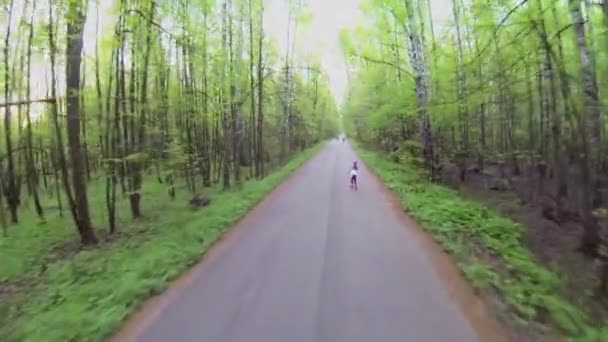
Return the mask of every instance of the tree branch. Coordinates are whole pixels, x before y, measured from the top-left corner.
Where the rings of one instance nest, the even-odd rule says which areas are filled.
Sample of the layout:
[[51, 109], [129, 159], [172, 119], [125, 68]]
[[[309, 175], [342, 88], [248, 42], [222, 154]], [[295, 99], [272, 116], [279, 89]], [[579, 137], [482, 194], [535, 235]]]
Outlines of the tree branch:
[[412, 73], [391, 62], [373, 58], [368, 56], [364, 56], [359, 54], [352, 54], [352, 56], [360, 58], [368, 62], [376, 64], [380, 64], [389, 66], [394, 68], [406, 74], [412, 78], [413, 79], [414, 77]]
[[10, 102], [0, 103], [0, 108], [2, 108], [14, 106], [19, 106], [37, 103], [51, 103], [55, 101], [55, 98], [44, 98], [42, 99], [28, 100], [14, 101]]
[[141, 10], [137, 9], [128, 9], [127, 12], [129, 13], [133, 13], [138, 15], [142, 18], [148, 21], [151, 25], [156, 27], [157, 28], [163, 33], [167, 34], [170, 38], [179, 43], [183, 45], [187, 46], [191, 45], [189, 43], [184, 41], [184, 39], [181, 39], [177, 37], [166, 29], [160, 24], [156, 22], [147, 16], [147, 14], [143, 13]]

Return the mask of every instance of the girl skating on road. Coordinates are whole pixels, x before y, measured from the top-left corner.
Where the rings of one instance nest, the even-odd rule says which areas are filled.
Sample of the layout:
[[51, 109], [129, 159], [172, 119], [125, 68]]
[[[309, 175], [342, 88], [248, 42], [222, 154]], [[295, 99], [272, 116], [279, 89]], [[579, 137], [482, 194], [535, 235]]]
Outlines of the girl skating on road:
[[350, 174], [350, 185], [351, 189], [357, 190], [357, 184], [358, 168], [357, 161], [354, 161], [352, 167], [351, 165]]

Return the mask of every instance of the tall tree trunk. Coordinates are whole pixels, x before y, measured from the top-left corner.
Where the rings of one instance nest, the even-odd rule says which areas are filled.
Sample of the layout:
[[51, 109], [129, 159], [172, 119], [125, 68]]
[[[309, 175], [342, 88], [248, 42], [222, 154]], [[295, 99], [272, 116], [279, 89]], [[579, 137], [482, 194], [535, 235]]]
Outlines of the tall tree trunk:
[[31, 93], [31, 60], [34, 31], [34, 18], [36, 10], [36, 0], [33, 0], [32, 5], [32, 11], [29, 26], [29, 32], [27, 50], [27, 79], [26, 96], [28, 102], [26, 106], [26, 118], [27, 140], [27, 169], [28, 171], [26, 176], [34, 202], [37, 215], [42, 222], [45, 222], [44, 212], [40, 200], [38, 192], [38, 174], [36, 169], [33, 148], [33, 133], [30, 109]]
[[[290, 151], [290, 146], [291, 134], [290, 130], [291, 114], [291, 89], [290, 70], [291, 66], [290, 63], [291, 39], [295, 40], [292, 36], [291, 26], [292, 26], [293, 15], [291, 6], [289, 6], [288, 13], [286, 47], [284, 70], [284, 82], [283, 105], [283, 113], [281, 127], [280, 158], [281, 163], [286, 159], [287, 155]], [[295, 32], [293, 34], [295, 37]]]
[[97, 242], [90, 218], [83, 152], [80, 137], [80, 117], [82, 109], [79, 102], [81, 62], [82, 58], [83, 34], [86, 15], [87, 3], [78, 0], [69, 2], [67, 11], [68, 17], [66, 28], [67, 35], [66, 52], [66, 90], [68, 95], [66, 100], [67, 130], [69, 151], [71, 162], [75, 210], [73, 210], [74, 219], [81, 236], [82, 244], [93, 244]]
[[259, 173], [259, 164], [255, 156], [256, 146], [256, 104], [254, 64], [255, 63], [254, 56], [254, 27], [253, 23], [254, 21], [252, 5], [252, 0], [248, 0], [249, 46], [249, 90], [251, 95], [250, 106], [250, 133], [248, 134], [249, 140], [249, 151], [250, 173], [251, 178], [255, 173], [256, 177]]
[[[152, 24], [155, 19], [155, 1], [150, 1], [146, 31], [145, 49], [144, 56], [144, 63], [141, 71], [142, 77], [140, 88], [140, 107], [139, 128], [137, 135], [138, 151], [144, 153], [146, 146], [146, 139], [147, 112], [150, 108], [147, 105], [148, 76], [152, 43]], [[140, 192], [142, 184], [142, 175], [143, 161], [137, 160], [132, 163], [132, 188], [129, 196], [129, 200], [131, 211], [133, 218], [137, 218], [141, 216], [141, 208], [140, 206], [141, 196]]]
[[203, 107], [203, 124], [205, 145], [203, 151], [204, 155], [203, 156], [203, 185], [208, 187], [211, 186], [211, 159], [210, 155], [211, 151], [210, 147], [211, 143], [210, 134], [209, 111], [209, 98], [208, 94], [209, 90], [208, 83], [208, 56], [207, 35], [209, 34], [208, 29], [208, 14], [206, 10], [204, 13], [204, 29], [205, 31], [203, 39], [203, 88], [204, 92]]
[[565, 160], [565, 151], [561, 137], [561, 130], [562, 122], [560, 113], [558, 112], [557, 105], [558, 100], [557, 93], [556, 74], [554, 68], [554, 53], [547, 33], [541, 1], [537, 1], [538, 10], [541, 16], [538, 25], [538, 29], [543, 49], [542, 58], [544, 66], [542, 76], [549, 81], [549, 93], [551, 96], [544, 96], [545, 101], [544, 107], [548, 114], [550, 122], [552, 139], [552, 150], [553, 168], [557, 187], [556, 196], [555, 210], [557, 218], [561, 220], [562, 212], [561, 204], [563, 199], [567, 194], [567, 182], [565, 173], [567, 170], [567, 164]]
[[[10, 212], [11, 220], [14, 224], [18, 224], [18, 215], [17, 211], [20, 203], [19, 195], [16, 177], [16, 170], [13, 152], [12, 131], [12, 127], [11, 118], [12, 120], [11, 106], [6, 106], [4, 120], [6, 152], [8, 168], [5, 180], [6, 184], [3, 189]], [[5, 37], [3, 50], [4, 54], [4, 96], [7, 103], [11, 101], [11, 83], [9, 61], [10, 56], [9, 51], [11, 32], [11, 28], [14, 6], [14, 0], [10, 0], [8, 11], [8, 18], [7, 29]]]
[[423, 150], [423, 156], [426, 169], [430, 172], [431, 178], [435, 178], [434, 156], [432, 135], [430, 117], [428, 111], [428, 74], [423, 43], [417, 30], [416, 20], [414, 15], [415, 11], [410, 0], [403, 0], [407, 11], [407, 22], [404, 27], [406, 29], [408, 40], [408, 49], [410, 62], [414, 71], [416, 101], [420, 123], [420, 133]]
[[263, 49], [264, 32], [263, 25], [264, 6], [262, 0], [260, 3], [258, 47], [257, 70], [257, 78], [258, 82], [257, 89], [257, 142], [256, 159], [259, 164], [259, 169], [256, 175], [259, 178], [263, 178], [265, 173], [264, 158], [263, 127], [264, 120], [263, 105], [264, 68], [262, 55]]
[[581, 152], [579, 159], [579, 164], [581, 175], [581, 207], [584, 230], [580, 248], [586, 255], [597, 255], [600, 242], [599, 226], [592, 212], [593, 208], [593, 199], [594, 171], [593, 158], [597, 157], [597, 152], [601, 143], [599, 133], [601, 121], [599, 106], [596, 76], [591, 63], [590, 52], [587, 46], [586, 36], [580, 0], [569, 0], [570, 14], [575, 29], [576, 41], [581, 64], [583, 107], [579, 120], [579, 137]]
[[[231, 153], [235, 184], [240, 187], [241, 181], [240, 148], [239, 148], [241, 136], [240, 104], [237, 104], [238, 88], [236, 83], [237, 79], [240, 75], [239, 69], [240, 63], [238, 63], [235, 55], [240, 58], [242, 55], [242, 44], [240, 34], [237, 39], [236, 48], [234, 46], [234, 35], [233, 30], [234, 24], [233, 11], [231, 1], [229, 1], [230, 6], [228, 26], [229, 42], [229, 61], [230, 69], [229, 73], [230, 85], [230, 101], [231, 123], [231, 142], [232, 153]], [[242, 29], [242, 25], [238, 25], [239, 29], [239, 33]]]

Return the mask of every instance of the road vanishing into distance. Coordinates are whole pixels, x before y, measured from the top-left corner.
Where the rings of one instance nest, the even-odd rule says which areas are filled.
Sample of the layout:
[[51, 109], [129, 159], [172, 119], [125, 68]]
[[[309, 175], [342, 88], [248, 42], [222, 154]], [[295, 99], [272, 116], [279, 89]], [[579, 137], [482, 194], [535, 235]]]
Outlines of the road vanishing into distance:
[[111, 341], [164, 342], [416, 342], [504, 341], [495, 322], [488, 317], [479, 302], [462, 300], [463, 292], [473, 292], [455, 287], [442, 277], [440, 267], [429, 254], [429, 247], [419, 238], [420, 230], [394, 203], [394, 198], [361, 161], [359, 191], [349, 189], [349, 166], [358, 158], [348, 142], [333, 140], [254, 209], [215, 246], [198, 265], [172, 285], [166, 293], [146, 304], [142, 310], [127, 322], [123, 330], [113, 337]]

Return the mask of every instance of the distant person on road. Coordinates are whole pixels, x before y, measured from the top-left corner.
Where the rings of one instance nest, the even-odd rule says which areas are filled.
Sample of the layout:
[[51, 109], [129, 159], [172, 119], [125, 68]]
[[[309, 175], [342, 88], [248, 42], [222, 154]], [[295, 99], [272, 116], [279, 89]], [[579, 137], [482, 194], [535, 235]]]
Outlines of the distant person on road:
[[357, 189], [357, 182], [358, 170], [358, 166], [357, 161], [354, 161], [352, 167], [351, 165], [350, 174], [350, 185], [351, 189]]

